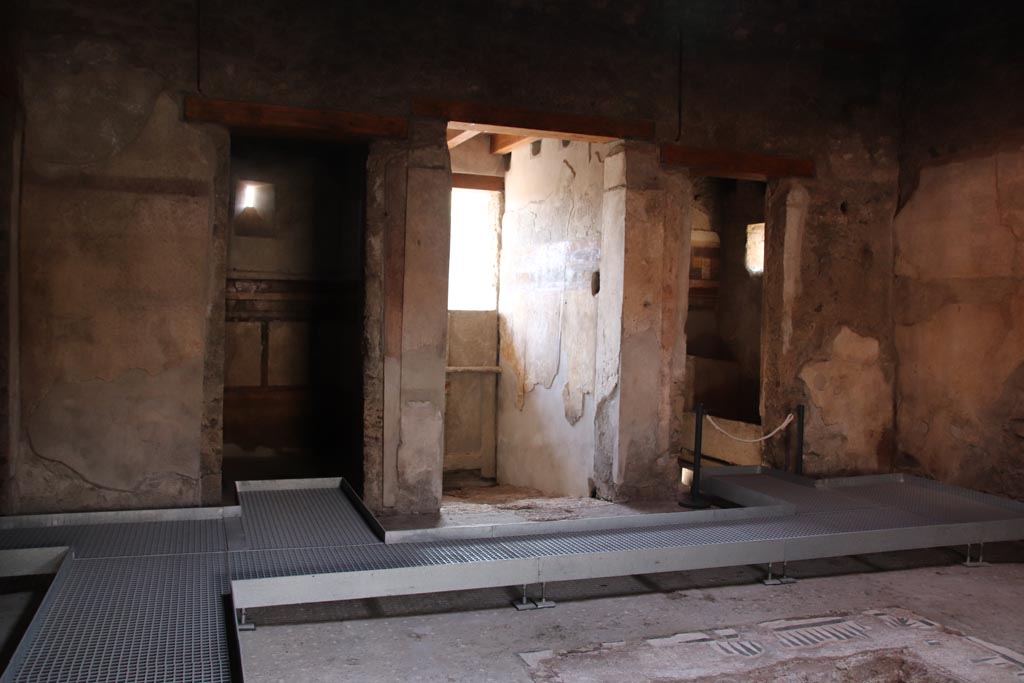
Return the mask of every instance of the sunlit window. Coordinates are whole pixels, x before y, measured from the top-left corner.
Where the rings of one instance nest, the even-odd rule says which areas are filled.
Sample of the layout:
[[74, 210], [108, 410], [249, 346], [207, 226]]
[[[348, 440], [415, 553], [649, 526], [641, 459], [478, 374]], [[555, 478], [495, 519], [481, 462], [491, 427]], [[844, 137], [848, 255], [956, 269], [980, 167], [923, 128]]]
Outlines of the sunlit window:
[[256, 237], [275, 237], [275, 189], [273, 184], [262, 182], [243, 180], [237, 184], [235, 194], [235, 207], [232, 221], [234, 233], [239, 236]]
[[451, 234], [448, 300], [448, 310], [496, 310], [497, 301], [498, 248], [500, 193], [487, 190], [452, 189], [451, 214]]
[[765, 222], [747, 225], [747, 231], [745, 257], [745, 266], [749, 273], [753, 275], [761, 274], [764, 269], [764, 248]]

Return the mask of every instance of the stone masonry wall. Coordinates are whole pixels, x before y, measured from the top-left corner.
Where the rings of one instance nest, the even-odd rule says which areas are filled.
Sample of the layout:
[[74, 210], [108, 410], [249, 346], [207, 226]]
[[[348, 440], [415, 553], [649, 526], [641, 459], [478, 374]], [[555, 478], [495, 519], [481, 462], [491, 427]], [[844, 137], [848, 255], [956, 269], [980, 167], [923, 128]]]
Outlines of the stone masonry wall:
[[[21, 222], [23, 248], [22, 347], [23, 454], [17, 457], [17, 510], [197, 504], [218, 477], [218, 360], [224, 332], [212, 320], [223, 300], [214, 283], [223, 266], [224, 179], [227, 137], [223, 130], [181, 124], [178, 102], [182, 91], [229, 99], [406, 115], [413, 97], [424, 96], [656, 120], [658, 140], [814, 158], [819, 172], [814, 180], [770, 184], [768, 251], [785, 264], [776, 277], [767, 272], [763, 405], [766, 424], [775, 424], [798, 400], [810, 404], [809, 469], [817, 473], [881, 469], [891, 461], [892, 420], [867, 404], [845, 409], [836, 397], [866, 385], [882, 404], [895, 376], [891, 297], [892, 219], [896, 202], [900, 16], [892, 3], [831, 4], [805, 13], [776, 2], [643, 2], [533, 3], [498, 1], [483, 11], [433, 3], [292, 3], [287, 11], [260, 3], [203, 2], [199, 24], [192, 1], [112, 3], [45, 0], [20, 4], [17, 62], [26, 133]], [[395, 310], [394, 272], [385, 270], [382, 295], [367, 281], [368, 297], [382, 296], [380, 326], [367, 325], [367, 344], [384, 344], [382, 384], [399, 376], [402, 402], [366, 412], [381, 434], [367, 434], [367, 472], [378, 467], [381, 506], [428, 511], [439, 497], [439, 453], [441, 402], [422, 382], [443, 370], [443, 324], [426, 292], [440, 290], [444, 275], [433, 266], [426, 281], [401, 285], [407, 300]], [[407, 191], [427, 211], [440, 211], [446, 161], [416, 157], [413, 140]], [[671, 357], [682, 349], [676, 316], [646, 317], [644, 297], [634, 300], [637, 340], [653, 325], [655, 354]], [[446, 220], [423, 224], [410, 212], [404, 246], [447, 253]], [[653, 453], [669, 453], [670, 400], [658, 400]], [[658, 392], [674, 395], [681, 378], [677, 366], [660, 361]], [[836, 363], [844, 380], [820, 387], [819, 363]], [[771, 460], [781, 464], [785, 443], [768, 446]], [[420, 410], [428, 428], [410, 417], [404, 408]], [[676, 89], [681, 55], [683, 92]]]

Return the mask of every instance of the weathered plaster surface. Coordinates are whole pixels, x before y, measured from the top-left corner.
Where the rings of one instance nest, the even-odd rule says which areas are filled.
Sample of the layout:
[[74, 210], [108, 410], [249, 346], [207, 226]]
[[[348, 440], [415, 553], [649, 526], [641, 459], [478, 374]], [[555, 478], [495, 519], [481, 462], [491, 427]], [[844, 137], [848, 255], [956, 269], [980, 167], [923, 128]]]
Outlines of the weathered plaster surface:
[[[975, 42], [1000, 20], [997, 12], [933, 18], [920, 23], [921, 43], [903, 48], [901, 3], [833, 4], [819, 11], [795, 13], [775, 2], [754, 2], [732, 9], [712, 0], [681, 4], [633, 2], [589, 3], [583, 21], [576, 5], [496, 3], [493, 12], [467, 13], [433, 4], [407, 5], [398, 16], [387, 3], [318, 5], [303, 12], [279, 13], [260, 4], [203, 3], [201, 91], [216, 98], [406, 115], [411, 97], [427, 96], [657, 120], [658, 140], [679, 139], [691, 145], [814, 157], [818, 176], [801, 184], [808, 194], [802, 239], [786, 241], [786, 205], [791, 183], [770, 184], [767, 250], [783, 268], [765, 274], [765, 308], [762, 414], [770, 426], [811, 394], [800, 376], [807, 365], [826, 361], [843, 326], [878, 342], [879, 366], [887, 384], [895, 379], [892, 225], [897, 196], [908, 202], [921, 169], [936, 155], [978, 154], [1019, 128], [1019, 105], [1005, 93], [1020, 91], [1018, 61], [996, 71], [986, 65], [1013, 40]], [[148, 209], [178, 202], [186, 207], [204, 192], [220, 197], [223, 189], [209, 189], [224, 146], [207, 154], [191, 125], [164, 125], [158, 146], [138, 143], [164, 90], [196, 92], [195, 10], [189, 3], [96, 3], [49, 0], [26, 6], [17, 54], [26, 113], [26, 187], [38, 206], [46, 188], [71, 187], [67, 203], [76, 192], [103, 192], [134, 197]], [[403, 313], [421, 314], [403, 295], [417, 289], [402, 282], [404, 248], [429, 248], [405, 238], [404, 201], [387, 201], [378, 222], [403, 226], [366, 239], [386, 256], [367, 266], [368, 321], [377, 305], [381, 348], [365, 352], [381, 397], [368, 392], [366, 470], [380, 492], [367, 495], [386, 508], [399, 505], [402, 395], [406, 377]], [[594, 390], [598, 473], [617, 469], [619, 368], [600, 359], [618, 359], [618, 342], [598, 335]], [[196, 319], [192, 311], [175, 319], [167, 356], [204, 357], [203, 468], [212, 483], [216, 468], [217, 344], [190, 354], [178, 354]], [[993, 262], [1002, 276], [966, 287], [958, 279], [924, 291], [897, 280], [909, 300], [938, 299], [945, 288], [988, 312], [997, 296], [1010, 298], [1018, 292], [1001, 253]], [[121, 355], [122, 348], [82, 315], [74, 323], [99, 335], [87, 355]], [[562, 409], [579, 405], [577, 393], [561, 403], [561, 352], [534, 376], [553, 382]], [[396, 163], [370, 194], [402, 186], [387, 197], [406, 197], [404, 163]], [[440, 139], [428, 149], [414, 143], [415, 165], [438, 169], [446, 152]], [[901, 117], [898, 97], [909, 91], [918, 114], [907, 118], [899, 165], [896, 156]], [[823, 455], [822, 463], [837, 463], [839, 443], [808, 436], [808, 449]], [[210, 283], [208, 298], [198, 302], [205, 340], [217, 340], [208, 305], [218, 299]], [[953, 53], [935, 34], [936, 21], [945, 22], [968, 49]], [[216, 271], [218, 216], [209, 209], [202, 221], [213, 230], [208, 272]], [[850, 433], [874, 428], [873, 412], [847, 416]], [[680, 30], [682, 41], [683, 124], [676, 130]], [[165, 289], [125, 281], [121, 288], [145, 298]], [[1013, 379], [994, 391], [1001, 405], [1015, 406]], [[781, 438], [765, 449], [770, 462], [781, 465], [787, 445]], [[920, 77], [906, 87], [898, 66], [905, 54]], [[983, 417], [987, 433], [1012, 434], [1011, 423]], [[78, 343], [51, 335], [46, 349], [60, 355]], [[430, 341], [424, 363], [433, 366], [444, 351]], [[377, 291], [369, 281], [372, 267], [387, 273]], [[876, 42], [858, 46], [842, 37], [864, 34]], [[601, 215], [607, 213], [619, 190], [604, 193]], [[945, 254], [943, 263], [959, 269], [963, 256]], [[39, 393], [39, 379], [27, 377], [26, 393]], [[132, 157], [134, 166], [116, 172], [112, 164]], [[670, 372], [674, 388], [683, 379], [677, 362]], [[444, 240], [437, 224], [423, 240]], [[69, 509], [81, 502], [70, 498], [52, 503]], [[460, 41], [438, 41], [437, 35], [460, 35]], [[994, 232], [985, 237], [1005, 244], [1005, 236]], [[36, 300], [22, 299], [23, 316]], [[503, 26], [497, 45], [491, 25]], [[603, 271], [602, 288], [616, 283]], [[444, 327], [432, 319], [430, 337]], [[154, 360], [145, 371], [165, 372]], [[440, 194], [441, 182], [424, 189]], [[621, 216], [630, 204], [622, 193]], [[437, 409], [436, 393], [425, 401]]]
[[500, 348], [502, 373], [499, 378], [497, 463], [500, 482], [536, 488], [550, 494], [589, 495], [592, 466], [595, 357], [598, 299], [594, 292], [596, 274], [602, 269], [601, 223], [604, 165], [609, 146], [575, 142], [565, 146], [558, 140], [543, 140], [537, 157], [528, 145], [513, 151], [510, 170], [506, 176], [505, 212], [503, 216], [499, 293]]
[[[200, 503], [203, 475], [220, 467], [203, 468], [200, 461], [211, 236], [213, 178], [217, 162], [217, 149], [204, 134], [181, 123], [176, 100], [158, 91], [153, 76], [107, 65], [61, 77], [59, 87], [42, 73], [26, 89], [26, 170], [20, 217], [25, 228], [20, 255], [24, 275], [21, 291], [22, 444], [17, 485], [18, 509], [25, 512], [112, 507], [149, 507]], [[93, 105], [84, 118], [61, 104], [61, 96], [87, 98]], [[109, 132], [81, 143], [81, 124]], [[119, 84], [114, 90], [98, 88], [106, 81]]]
[[922, 169], [918, 186], [896, 218], [898, 315], [896, 321], [896, 341], [900, 359], [897, 413], [900, 466], [938, 478], [1022, 498], [1024, 492], [1024, 250], [1024, 151], [1005, 152]]
[[437, 120], [415, 120], [412, 132], [407, 180], [403, 307], [401, 337], [400, 404], [395, 508], [408, 513], [434, 512], [439, 508], [442, 486], [447, 314], [447, 285], [449, 254], [451, 180], [445, 134], [446, 122]]
[[688, 262], [688, 243], [684, 255], [682, 233], [689, 204], [680, 201], [679, 190], [689, 190], [688, 184], [659, 167], [657, 148], [650, 144], [628, 141], [606, 161], [603, 214], [602, 297], [598, 314], [598, 363], [594, 477], [597, 495], [607, 499], [658, 498], [672, 496], [678, 487], [678, 469], [675, 460], [679, 432], [668, 412], [681, 403], [678, 383], [685, 370], [685, 346], [680, 340], [685, 323], [685, 307], [677, 304], [680, 264]]
[[877, 339], [861, 336], [844, 325], [833, 339], [826, 359], [810, 362], [801, 369], [800, 378], [807, 386], [810, 398], [805, 433], [811, 447], [805, 454], [804, 470], [809, 473], [827, 472], [832, 474], [845, 472], [860, 473], [888, 471], [889, 463], [886, 450], [879, 453], [879, 444], [889, 440], [892, 423], [892, 387], [881, 366], [880, 346]]
[[[896, 206], [896, 166], [894, 140], [860, 135], [834, 141], [819, 164], [816, 178], [805, 182], [779, 181], [769, 183], [766, 218], [761, 415], [766, 430], [772, 429], [801, 403], [808, 408], [808, 424], [804, 447], [807, 471], [820, 475], [864, 471], [885, 471], [891, 466], [894, 443], [893, 399], [896, 365], [892, 331], [892, 243], [891, 218]], [[793, 428], [766, 443], [766, 460], [777, 466], [792, 465], [796, 447]], [[856, 351], [851, 334], [872, 341], [871, 353]]]

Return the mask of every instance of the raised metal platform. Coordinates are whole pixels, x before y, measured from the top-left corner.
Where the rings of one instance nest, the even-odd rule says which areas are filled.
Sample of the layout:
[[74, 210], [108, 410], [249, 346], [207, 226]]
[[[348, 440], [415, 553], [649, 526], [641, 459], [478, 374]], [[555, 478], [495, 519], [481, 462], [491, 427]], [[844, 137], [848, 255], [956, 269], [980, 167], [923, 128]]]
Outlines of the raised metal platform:
[[55, 579], [2, 679], [2, 683], [49, 681], [229, 681], [232, 675], [225, 596], [230, 591], [234, 609], [500, 586], [785, 561], [874, 552], [1024, 539], [1024, 504], [911, 477], [896, 475], [815, 481], [755, 468], [732, 468], [707, 475], [706, 491], [746, 506], [734, 509], [634, 517], [615, 528], [594, 528], [594, 520], [534, 522], [498, 538], [494, 527], [460, 532], [482, 538], [442, 538], [424, 542], [384, 543], [379, 526], [339, 480], [246, 483], [239, 487], [241, 509], [191, 511], [198, 519], [183, 519], [187, 512], [66, 515], [0, 520], [0, 560], [10, 569], [47, 548], [68, 549]]

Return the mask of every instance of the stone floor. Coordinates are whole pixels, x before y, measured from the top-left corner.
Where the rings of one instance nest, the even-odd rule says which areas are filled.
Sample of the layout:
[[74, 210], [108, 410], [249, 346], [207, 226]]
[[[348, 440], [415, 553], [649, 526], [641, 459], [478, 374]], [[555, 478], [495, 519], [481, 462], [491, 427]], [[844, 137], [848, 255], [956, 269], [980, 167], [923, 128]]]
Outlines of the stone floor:
[[[789, 572], [800, 579], [796, 584], [768, 587], [761, 584], [762, 566], [563, 583], [548, 586], [548, 595], [559, 603], [555, 609], [518, 612], [508, 606], [514, 590], [489, 590], [262, 610], [251, 614], [259, 628], [240, 637], [247, 683], [342, 680], [464, 683], [576, 683], [604, 681], [651, 683], [675, 681], [870, 681], [874, 683], [958, 681], [1019, 681], [1024, 679], [1024, 662], [1013, 664], [1013, 651], [1024, 651], [1024, 543], [987, 547], [992, 566], [970, 568], [959, 565], [962, 556], [951, 550], [918, 551], [796, 563]], [[839, 635], [789, 651], [780, 645], [777, 631], [795, 628], [788, 620], [809, 618], [812, 628]], [[1008, 656], [968, 640], [967, 635], [1012, 653]]]
[[613, 503], [595, 498], [548, 496], [533, 488], [497, 484], [492, 480], [480, 478], [478, 471], [457, 471], [445, 473], [442, 505], [438, 515], [382, 516], [380, 523], [389, 530], [435, 528], [575, 519], [683, 511], [675, 501], [650, 501], [631, 503]]

